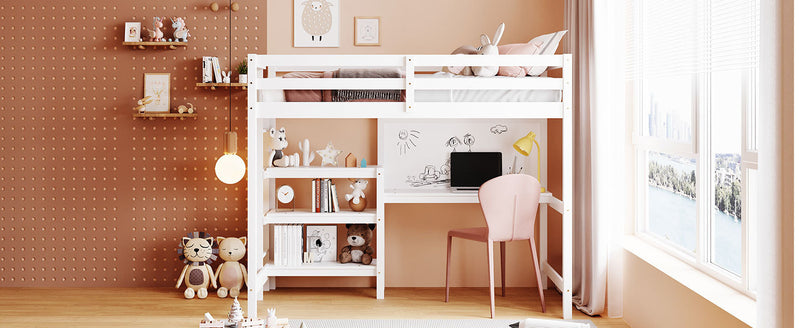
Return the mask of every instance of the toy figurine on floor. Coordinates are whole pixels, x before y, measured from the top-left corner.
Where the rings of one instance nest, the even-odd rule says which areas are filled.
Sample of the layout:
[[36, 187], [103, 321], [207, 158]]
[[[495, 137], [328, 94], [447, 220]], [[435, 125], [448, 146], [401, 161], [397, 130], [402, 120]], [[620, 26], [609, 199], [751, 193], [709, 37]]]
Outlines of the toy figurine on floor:
[[217, 286], [213, 270], [210, 265], [205, 265], [211, 263], [218, 257], [214, 254], [219, 251], [214, 248], [215, 244], [215, 239], [204, 232], [195, 232], [187, 235], [187, 237], [183, 237], [178, 249], [179, 257], [186, 263], [177, 281], [176, 288], [179, 288], [184, 281], [187, 287], [184, 293], [185, 298], [192, 299], [196, 295], [201, 299], [208, 297], [208, 289], [209, 282], [215, 289]]
[[213, 278], [219, 282], [219, 287], [216, 294], [221, 298], [225, 298], [229, 295], [234, 298], [238, 297], [241, 289], [247, 277], [247, 271], [245, 265], [238, 262], [244, 257], [246, 250], [246, 237], [234, 238], [217, 237], [217, 242], [219, 245], [219, 255], [225, 262], [219, 265]]

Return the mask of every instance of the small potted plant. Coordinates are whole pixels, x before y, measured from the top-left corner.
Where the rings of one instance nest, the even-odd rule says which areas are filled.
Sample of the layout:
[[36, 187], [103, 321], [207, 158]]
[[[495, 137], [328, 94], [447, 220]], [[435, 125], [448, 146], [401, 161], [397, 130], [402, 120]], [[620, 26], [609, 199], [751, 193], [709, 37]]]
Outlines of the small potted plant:
[[238, 65], [237, 70], [239, 74], [239, 83], [247, 83], [248, 81], [247, 72], [248, 74], [248, 69], [247, 60], [245, 59]]

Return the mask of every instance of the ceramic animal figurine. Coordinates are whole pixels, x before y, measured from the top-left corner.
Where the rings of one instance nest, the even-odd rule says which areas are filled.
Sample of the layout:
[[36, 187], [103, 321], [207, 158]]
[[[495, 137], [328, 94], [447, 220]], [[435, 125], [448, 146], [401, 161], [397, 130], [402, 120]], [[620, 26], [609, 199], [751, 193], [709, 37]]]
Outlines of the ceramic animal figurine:
[[[504, 23], [501, 23], [497, 29], [493, 39], [490, 40], [486, 34], [481, 34], [481, 45], [478, 49], [478, 55], [499, 55], [498, 45], [504, 31]], [[499, 70], [499, 66], [471, 66], [473, 73], [478, 76], [496, 76]]]
[[220, 298], [224, 298], [229, 295], [234, 298], [238, 297], [247, 277], [247, 270], [245, 266], [238, 261], [244, 258], [246, 250], [246, 237], [234, 238], [217, 237], [217, 242], [219, 245], [219, 256], [224, 262], [217, 269], [213, 278], [219, 282], [217, 294]]
[[153, 42], [159, 42], [164, 41], [164, 35], [161, 29], [163, 26], [163, 18], [161, 17], [154, 17], [153, 22], [153, 30], [149, 31], [150, 35], [150, 41]]
[[190, 35], [189, 30], [186, 26], [184, 19], [180, 17], [172, 17], [172, 26], [174, 29], [173, 36], [176, 42], [187, 42]]
[[153, 102], [154, 100], [151, 96], [147, 96], [137, 101], [137, 106], [133, 108], [135, 109], [133, 110], [140, 112], [144, 112], [147, 105]]
[[304, 139], [304, 141], [302, 142], [298, 142], [298, 145], [301, 151], [303, 152], [302, 163], [303, 166], [310, 166], [311, 162], [315, 159], [315, 155], [310, 149], [310, 143], [308, 139]]
[[208, 294], [207, 290], [209, 283], [216, 289], [217, 286], [213, 270], [209, 264], [217, 258], [214, 238], [203, 232], [195, 232], [189, 234], [181, 240], [178, 250], [181, 259], [186, 263], [177, 281], [176, 288], [180, 287], [183, 282], [187, 287], [184, 293], [185, 298], [192, 299], [196, 295], [201, 299], [206, 298]]
[[269, 145], [272, 150], [268, 159], [269, 166], [282, 167], [298, 167], [300, 163], [299, 155], [296, 153], [289, 155], [282, 152], [288, 145], [285, 129], [282, 126], [278, 131], [273, 128], [269, 129], [270, 141]]
[[191, 103], [187, 103], [186, 105], [182, 105], [178, 106], [177, 110], [179, 111], [177, 112], [182, 114], [185, 113], [191, 114], [194, 113], [195, 109]]
[[232, 71], [231, 73], [230, 71], [228, 72], [222, 71], [223, 83], [230, 83], [230, 79]]
[[352, 190], [353, 188], [353, 192], [345, 195], [346, 200], [348, 200], [349, 205], [352, 210], [356, 212], [362, 212], [366, 207], [367, 200], [366, 200], [364, 192], [369, 181], [365, 179], [359, 179], [349, 186]]

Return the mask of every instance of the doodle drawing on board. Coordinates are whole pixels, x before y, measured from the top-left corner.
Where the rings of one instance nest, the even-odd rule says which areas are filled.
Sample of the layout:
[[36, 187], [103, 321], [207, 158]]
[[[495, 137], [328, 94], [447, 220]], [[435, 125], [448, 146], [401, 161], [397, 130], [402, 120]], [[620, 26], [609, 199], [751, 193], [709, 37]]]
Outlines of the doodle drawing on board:
[[401, 156], [405, 155], [407, 152], [412, 150], [417, 147], [417, 143], [414, 141], [420, 139], [420, 132], [416, 130], [411, 130], [401, 129], [398, 134], [398, 140], [397, 145]]
[[508, 131], [508, 127], [504, 125], [500, 124], [498, 124], [493, 126], [489, 129], [492, 134], [499, 135]]
[[449, 175], [449, 163], [445, 163], [441, 168], [441, 170], [436, 169], [434, 165], [426, 165], [421, 173], [416, 176], [408, 176], [406, 181], [409, 186], [413, 187], [417, 187], [446, 184], [450, 182]]
[[464, 136], [464, 144], [468, 146], [468, 151], [471, 152], [472, 152], [472, 144], [473, 146], [475, 142], [475, 138], [472, 134], [468, 133]]

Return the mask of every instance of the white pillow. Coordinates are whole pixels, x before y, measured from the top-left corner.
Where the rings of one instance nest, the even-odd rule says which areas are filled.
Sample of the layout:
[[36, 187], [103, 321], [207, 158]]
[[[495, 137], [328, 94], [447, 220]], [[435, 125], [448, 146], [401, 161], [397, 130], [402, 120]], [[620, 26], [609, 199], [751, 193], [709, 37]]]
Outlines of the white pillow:
[[[556, 32], [535, 37], [527, 43], [534, 45], [540, 51], [536, 55], [554, 55], [563, 36], [567, 33], [567, 29], [562, 31]], [[547, 66], [534, 66], [529, 70], [528, 75], [537, 76], [543, 73], [547, 68]]]

